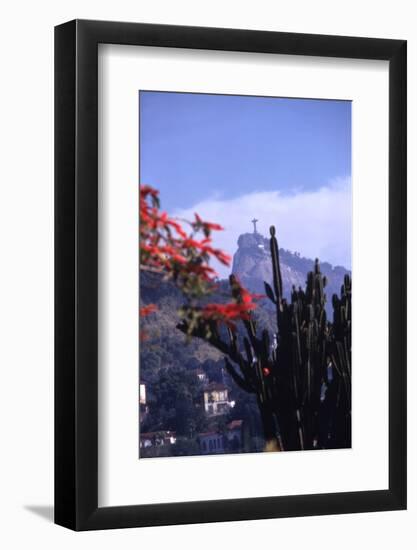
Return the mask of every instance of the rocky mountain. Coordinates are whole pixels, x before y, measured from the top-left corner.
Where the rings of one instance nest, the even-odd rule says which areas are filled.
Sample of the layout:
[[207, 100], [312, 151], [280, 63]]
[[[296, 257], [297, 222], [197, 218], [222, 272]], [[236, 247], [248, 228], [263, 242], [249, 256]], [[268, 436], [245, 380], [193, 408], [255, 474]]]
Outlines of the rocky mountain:
[[[243, 285], [253, 292], [264, 293], [264, 281], [272, 284], [272, 267], [269, 240], [257, 232], [240, 234], [238, 241], [238, 248], [234, 255], [232, 272], [238, 276]], [[314, 260], [302, 257], [296, 252], [292, 252], [281, 248], [279, 250], [284, 293], [285, 297], [289, 300], [292, 286], [304, 288], [308, 272], [314, 270]], [[329, 262], [321, 261], [320, 265], [322, 273], [326, 275], [328, 282], [326, 288], [327, 304], [326, 308], [329, 320], [332, 320], [332, 311], [331, 298], [334, 293], [339, 294], [345, 275], [351, 272], [340, 266], [333, 267]]]

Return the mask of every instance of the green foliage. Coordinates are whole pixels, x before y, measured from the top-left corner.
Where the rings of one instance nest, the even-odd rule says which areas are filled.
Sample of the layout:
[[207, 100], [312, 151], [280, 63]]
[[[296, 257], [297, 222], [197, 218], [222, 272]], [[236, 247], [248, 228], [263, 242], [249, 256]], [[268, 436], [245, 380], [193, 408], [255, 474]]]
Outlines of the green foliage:
[[191, 438], [206, 427], [206, 420], [202, 406], [201, 385], [193, 372], [178, 366], [164, 368], [160, 370], [155, 381], [150, 388], [148, 401], [149, 411], [142, 429], [144, 431], [166, 430], [175, 431], [178, 436], [185, 436]]
[[172, 456], [181, 456], [200, 455], [200, 447], [196, 439], [181, 438], [177, 438], [176, 444], [172, 446], [171, 450]]

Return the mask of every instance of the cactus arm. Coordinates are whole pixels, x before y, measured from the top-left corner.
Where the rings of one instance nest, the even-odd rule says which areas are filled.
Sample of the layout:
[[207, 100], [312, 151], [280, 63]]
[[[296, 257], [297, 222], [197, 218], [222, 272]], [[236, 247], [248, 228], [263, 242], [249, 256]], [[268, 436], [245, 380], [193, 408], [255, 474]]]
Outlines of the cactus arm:
[[282, 311], [282, 296], [283, 298], [282, 280], [280, 267], [279, 254], [278, 243], [275, 234], [275, 227], [271, 225], [270, 230], [271, 239], [270, 237], [270, 248], [272, 260], [273, 283], [278, 311]]
[[252, 385], [244, 378], [240, 375], [238, 373], [232, 364], [226, 356], [225, 359], [225, 366], [227, 371], [231, 377], [238, 386], [245, 391], [249, 393], [254, 393], [255, 391]]

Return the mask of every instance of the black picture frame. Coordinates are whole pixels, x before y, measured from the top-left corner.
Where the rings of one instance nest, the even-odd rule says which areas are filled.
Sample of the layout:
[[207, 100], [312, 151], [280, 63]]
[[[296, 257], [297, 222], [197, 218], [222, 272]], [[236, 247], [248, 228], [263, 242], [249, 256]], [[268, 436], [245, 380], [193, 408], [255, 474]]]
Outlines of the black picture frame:
[[[55, 523], [76, 530], [85, 530], [317, 515], [406, 509], [406, 41], [214, 28], [205, 28], [97, 21], [75, 20], [55, 27]], [[111, 507], [98, 507], [98, 313], [98, 45], [103, 43], [345, 58], [384, 60], [389, 62], [389, 439], [389, 488], [385, 490], [269, 497]]]

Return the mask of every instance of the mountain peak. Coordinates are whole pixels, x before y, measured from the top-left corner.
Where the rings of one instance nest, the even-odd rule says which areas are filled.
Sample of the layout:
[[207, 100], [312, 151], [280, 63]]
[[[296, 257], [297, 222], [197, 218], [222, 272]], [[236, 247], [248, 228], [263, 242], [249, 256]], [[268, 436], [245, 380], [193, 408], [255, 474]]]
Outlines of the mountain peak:
[[[244, 286], [253, 292], [264, 293], [264, 281], [272, 285], [272, 265], [269, 240], [256, 231], [251, 233], [244, 233], [239, 236], [237, 243], [238, 247], [233, 257], [232, 273], [236, 275]], [[304, 288], [308, 272], [314, 270], [314, 260], [300, 256], [300, 252], [293, 252], [280, 248], [279, 250], [284, 296], [289, 300], [291, 293], [292, 286]], [[333, 267], [330, 263], [321, 261], [320, 265], [322, 273], [326, 276], [328, 282], [326, 288], [328, 314], [331, 314], [331, 298], [334, 293], [338, 294], [343, 283], [344, 275], [351, 272], [340, 266]]]
[[237, 243], [239, 248], [258, 248], [262, 249], [266, 247], [268, 248], [269, 241], [257, 232], [251, 233], [244, 233], [239, 236]]

